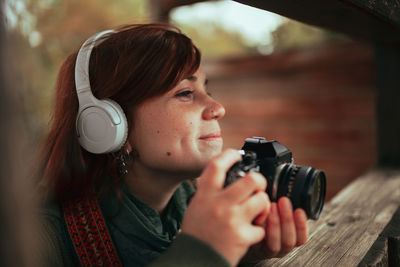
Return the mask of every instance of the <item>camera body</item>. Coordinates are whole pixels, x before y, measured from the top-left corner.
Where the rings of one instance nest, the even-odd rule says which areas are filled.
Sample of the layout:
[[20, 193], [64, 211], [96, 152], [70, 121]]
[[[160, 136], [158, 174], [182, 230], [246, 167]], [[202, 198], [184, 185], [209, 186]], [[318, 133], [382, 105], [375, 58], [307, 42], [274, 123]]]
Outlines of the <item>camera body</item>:
[[326, 178], [324, 172], [309, 166], [294, 165], [291, 151], [277, 141], [268, 141], [262, 137], [254, 137], [252, 138], [247, 138], [242, 149], [243, 151], [242, 160], [232, 166], [226, 175], [225, 186], [227, 186], [236, 180], [246, 175], [247, 172], [253, 171], [257, 171], [264, 175], [267, 180], [267, 187], [266, 192], [272, 201], [276, 202], [280, 197], [285, 196], [291, 200], [294, 208], [303, 208], [310, 219], [318, 219], [323, 207], [326, 193]]

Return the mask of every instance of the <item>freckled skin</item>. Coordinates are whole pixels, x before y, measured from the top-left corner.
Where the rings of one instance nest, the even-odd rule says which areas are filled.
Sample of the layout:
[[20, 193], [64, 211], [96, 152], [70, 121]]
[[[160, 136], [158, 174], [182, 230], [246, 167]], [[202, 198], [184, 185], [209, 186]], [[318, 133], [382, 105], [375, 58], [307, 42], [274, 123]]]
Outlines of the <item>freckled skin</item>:
[[[218, 119], [223, 117], [225, 113], [224, 107], [209, 96], [206, 86], [206, 77], [200, 68], [190, 77], [195, 77], [195, 79], [185, 79], [178, 83], [174, 88], [162, 95], [154, 97], [145, 101], [136, 108], [133, 114], [134, 126], [129, 135], [129, 141], [132, 146], [140, 155], [140, 161], [136, 164], [142, 164], [149, 168], [166, 171], [181, 172], [186, 172], [191, 173], [195, 171], [201, 171], [210, 160], [221, 152], [222, 148], [222, 138], [218, 141], [207, 141], [201, 140], [202, 136], [213, 134], [220, 134], [220, 128]], [[213, 112], [218, 114], [217, 118], [210, 116]], [[167, 151], [171, 153], [169, 156]]]

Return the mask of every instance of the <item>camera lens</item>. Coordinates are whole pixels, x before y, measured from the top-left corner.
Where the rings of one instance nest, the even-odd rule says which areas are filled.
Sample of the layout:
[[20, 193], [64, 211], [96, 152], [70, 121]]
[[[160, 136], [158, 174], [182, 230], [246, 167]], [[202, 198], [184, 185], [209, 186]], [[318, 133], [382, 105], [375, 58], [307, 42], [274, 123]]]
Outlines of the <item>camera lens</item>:
[[322, 210], [324, 204], [326, 185], [326, 180], [325, 175], [322, 171], [316, 170], [314, 170], [313, 178], [313, 185], [310, 187], [309, 200], [310, 213], [315, 214], [314, 216], [317, 220]]
[[294, 209], [299, 208], [304, 209], [308, 217], [315, 220], [319, 218], [321, 212], [324, 204], [326, 191], [326, 178], [324, 172], [309, 166], [303, 166], [285, 163], [280, 165], [276, 170], [272, 185], [270, 194], [272, 201], [277, 201], [280, 197], [285, 196], [289, 197], [291, 199]]

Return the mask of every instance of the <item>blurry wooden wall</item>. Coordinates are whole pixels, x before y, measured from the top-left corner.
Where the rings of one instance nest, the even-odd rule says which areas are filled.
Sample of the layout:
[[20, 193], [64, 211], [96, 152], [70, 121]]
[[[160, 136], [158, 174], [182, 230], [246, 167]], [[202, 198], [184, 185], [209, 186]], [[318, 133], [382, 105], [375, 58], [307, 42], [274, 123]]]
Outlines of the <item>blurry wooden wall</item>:
[[[1, 125], [0, 136], [0, 247], [0, 266], [40, 266], [38, 254], [32, 252], [36, 247], [37, 238], [36, 231], [37, 222], [35, 214], [36, 202], [33, 193], [32, 181], [28, 178], [29, 167], [32, 166], [32, 148], [28, 146], [26, 129], [23, 124], [22, 105], [18, 98], [18, 89], [11, 78], [9, 62], [13, 60], [12, 56], [9, 52], [8, 34], [5, 26], [6, 20], [4, 16], [4, 10], [0, 10], [0, 17], [0, 121]], [[0, 5], [4, 4], [4, 1], [0, 0]]]
[[374, 70], [373, 47], [360, 43], [342, 43], [321, 47], [264, 56], [258, 56], [210, 62], [205, 62], [205, 70], [210, 80], [209, 87], [212, 93], [226, 108], [227, 113], [225, 118], [221, 120], [225, 147], [240, 148], [246, 137], [261, 136], [279, 141], [291, 150], [296, 164], [309, 165], [324, 170], [327, 175], [327, 195], [329, 199], [352, 180], [376, 164], [377, 145], [376, 140]]

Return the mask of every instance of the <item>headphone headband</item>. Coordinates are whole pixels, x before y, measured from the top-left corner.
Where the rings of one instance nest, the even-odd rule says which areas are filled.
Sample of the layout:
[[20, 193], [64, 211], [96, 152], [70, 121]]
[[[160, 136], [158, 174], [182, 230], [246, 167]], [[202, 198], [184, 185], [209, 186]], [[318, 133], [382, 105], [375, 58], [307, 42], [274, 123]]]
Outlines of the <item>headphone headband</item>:
[[128, 126], [125, 114], [119, 104], [110, 99], [105, 99], [99, 100], [92, 94], [89, 76], [89, 66], [91, 53], [94, 47], [105, 40], [103, 36], [116, 32], [113, 30], [107, 30], [96, 34], [87, 39], [81, 47], [78, 53], [75, 66], [75, 82], [79, 104], [79, 108], [76, 123], [76, 127], [78, 140], [82, 147], [91, 153], [100, 154], [108, 153], [118, 151], [124, 144], [127, 138], [127, 132]]
[[98, 45], [105, 40], [104, 38], [100, 40], [99, 39], [104, 36], [109, 34], [117, 32], [113, 30], [105, 30], [92, 36], [84, 42], [79, 51], [77, 56], [75, 68], [75, 84], [78, 95], [82, 90], [90, 88], [89, 73], [89, 66], [91, 53], [94, 47]]

